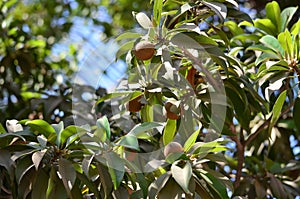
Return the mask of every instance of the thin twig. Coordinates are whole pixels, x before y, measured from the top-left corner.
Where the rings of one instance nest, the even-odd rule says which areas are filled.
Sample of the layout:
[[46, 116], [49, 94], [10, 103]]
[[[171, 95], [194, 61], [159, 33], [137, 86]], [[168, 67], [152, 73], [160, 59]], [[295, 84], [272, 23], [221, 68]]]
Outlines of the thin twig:
[[234, 186], [235, 188], [239, 187], [241, 178], [242, 176], [242, 170], [245, 158], [244, 157], [245, 146], [243, 142], [242, 143], [238, 136], [236, 132], [236, 130], [234, 124], [231, 124], [230, 127], [231, 130], [234, 135], [235, 136], [231, 136], [231, 139], [236, 143], [237, 149], [237, 158], [238, 162], [235, 182], [234, 181]]

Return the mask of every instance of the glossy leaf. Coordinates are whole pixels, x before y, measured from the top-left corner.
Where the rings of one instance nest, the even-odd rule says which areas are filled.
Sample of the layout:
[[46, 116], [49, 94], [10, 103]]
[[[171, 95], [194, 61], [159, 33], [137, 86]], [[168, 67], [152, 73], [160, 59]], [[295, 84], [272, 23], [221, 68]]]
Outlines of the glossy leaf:
[[155, 128], [159, 127], [163, 125], [162, 123], [154, 122], [145, 122], [140, 124], [139, 124], [132, 128], [128, 134], [131, 135], [138, 137], [139, 137], [139, 135], [147, 131], [152, 130]]
[[169, 178], [169, 179], [165, 185], [160, 191], [157, 196], [157, 198], [162, 199], [179, 198], [181, 197], [183, 192], [180, 187], [173, 178]]
[[267, 16], [271, 21], [277, 28], [278, 32], [280, 31], [281, 23], [281, 18], [280, 13], [281, 11], [279, 5], [276, 1], [271, 1], [273, 2], [268, 3], [265, 8], [266, 10], [266, 14]]
[[57, 124], [52, 124], [51, 126], [54, 128], [57, 135], [56, 144], [58, 146], [60, 146], [61, 142], [61, 134], [64, 128], [64, 124], [62, 121]]
[[285, 101], [287, 92], [286, 90], [282, 92], [277, 99], [273, 107], [272, 112], [272, 117], [270, 122], [269, 131], [270, 132], [272, 128], [280, 117], [281, 111]]
[[200, 132], [201, 126], [200, 122], [199, 125], [199, 126], [197, 130], [191, 135], [190, 136], [186, 141], [184, 144], [183, 148], [185, 152], [189, 151], [190, 149], [195, 143]]
[[163, 141], [164, 145], [166, 145], [171, 142], [174, 138], [174, 136], [176, 132], [176, 128], [177, 128], [176, 126], [177, 120], [172, 120], [168, 119], [164, 129], [163, 136]]
[[189, 188], [189, 184], [192, 174], [192, 169], [191, 164], [187, 161], [183, 167], [182, 169], [179, 165], [178, 167], [178, 162], [174, 162], [171, 167], [171, 170], [172, 176], [175, 180], [185, 192], [186, 193], [190, 194]]
[[125, 146], [124, 147], [136, 150], [139, 150], [139, 144], [136, 136], [132, 135], [131, 135], [127, 134], [129, 135], [124, 136], [121, 138], [119, 143], [117, 143], [121, 146]]
[[209, 173], [203, 170], [200, 173], [200, 174], [207, 183], [211, 189], [213, 189], [219, 198], [225, 199], [229, 199], [228, 195], [227, 194], [226, 186], [222, 183], [219, 180]]
[[149, 199], [155, 199], [157, 195], [160, 191], [162, 189], [163, 189], [171, 176], [171, 173], [169, 172], [167, 172], [163, 174], [158, 177], [155, 181], [151, 183], [148, 189], [148, 193]]
[[284, 32], [288, 26], [289, 23], [292, 19], [298, 8], [296, 7], [290, 7], [286, 8], [282, 11], [280, 15], [281, 21], [281, 26], [280, 28], [281, 32]]
[[108, 120], [106, 116], [102, 116], [104, 117], [99, 118], [96, 123], [98, 128], [100, 128], [104, 129], [106, 137], [106, 139], [110, 140], [111, 133], [110, 129], [110, 125]]
[[37, 176], [32, 188], [31, 197], [33, 198], [46, 199], [46, 193], [48, 186], [49, 176], [42, 168], [37, 174]]
[[209, 2], [203, 1], [204, 6], [205, 5], [215, 12], [218, 16], [222, 22], [224, 21], [227, 16], [227, 8], [224, 4], [217, 2]]
[[106, 161], [107, 159], [107, 164], [108, 170], [112, 180], [114, 187], [114, 189], [117, 189], [121, 183], [123, 179], [123, 177], [125, 173], [125, 166], [124, 162], [116, 153], [112, 152], [105, 154]]
[[47, 138], [50, 143], [55, 143], [56, 139], [56, 135], [57, 137], [55, 130], [50, 124], [43, 120], [41, 120], [37, 119], [39, 120], [34, 120], [26, 122], [26, 125], [28, 125], [32, 131], [36, 132], [43, 135]]
[[67, 191], [69, 195], [71, 195], [71, 191], [74, 185], [76, 178], [76, 172], [72, 164], [69, 160], [62, 158], [60, 158], [58, 162], [58, 172], [60, 173], [64, 186]]
[[273, 50], [273, 51], [278, 53], [278, 55], [284, 56], [284, 50], [280, 44], [280, 43], [275, 37], [268, 35], [265, 36], [260, 39], [260, 42], [264, 44], [266, 46]]
[[115, 40], [115, 41], [119, 41], [127, 39], [136, 39], [140, 37], [141, 35], [141, 34], [133, 32], [127, 32], [120, 34]]
[[46, 150], [42, 150], [44, 151], [38, 151], [32, 154], [32, 162], [33, 162], [36, 169], [37, 171], [38, 169], [40, 164], [46, 152]]
[[293, 56], [294, 50], [294, 46], [291, 34], [287, 29], [286, 31], [279, 34], [278, 36], [278, 40], [285, 52], [289, 57], [290, 58], [294, 57]]
[[270, 35], [271, 35], [275, 36], [277, 32], [277, 28], [276, 27], [272, 22], [270, 19], [256, 19], [254, 22], [255, 27], [261, 30]]
[[63, 183], [59, 178], [57, 175], [55, 168], [52, 167], [49, 176], [48, 186], [47, 188], [46, 197], [47, 199], [56, 198], [67, 198], [67, 196], [68, 196]]
[[154, 0], [153, 13], [154, 19], [156, 23], [156, 25], [160, 25], [161, 16], [163, 8], [163, 0]]

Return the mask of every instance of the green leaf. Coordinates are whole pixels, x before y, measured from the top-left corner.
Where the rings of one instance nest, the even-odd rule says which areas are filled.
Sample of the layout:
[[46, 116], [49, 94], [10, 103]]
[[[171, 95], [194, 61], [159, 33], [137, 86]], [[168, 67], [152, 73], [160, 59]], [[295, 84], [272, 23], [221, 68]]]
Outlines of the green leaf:
[[57, 124], [52, 124], [52, 126], [55, 130], [56, 134], [57, 134], [56, 145], [59, 146], [61, 145], [61, 134], [64, 128], [64, 124], [62, 120], [61, 122], [60, 122]]
[[163, 136], [163, 141], [164, 145], [166, 145], [172, 141], [176, 132], [176, 128], [177, 128], [176, 126], [177, 120], [172, 120], [168, 119], [166, 125], [164, 129]]
[[254, 22], [254, 26], [259, 29], [270, 35], [271, 35], [275, 36], [277, 32], [277, 28], [276, 27], [272, 22], [270, 19], [256, 19]]
[[59, 198], [67, 198], [67, 193], [64, 187], [64, 185], [57, 175], [56, 170], [54, 167], [52, 167], [50, 173], [47, 190], [46, 194], [46, 198], [48, 199]]
[[230, 32], [235, 36], [239, 35], [244, 34], [244, 32], [242, 28], [238, 26], [238, 24], [236, 22], [232, 21], [228, 21], [224, 22], [224, 25], [229, 28]]
[[122, 137], [121, 138], [118, 144], [127, 148], [133, 149], [135, 150], [139, 150], [139, 144], [136, 136], [128, 134]]
[[228, 13], [227, 11], [228, 16], [226, 17], [231, 17], [239, 20], [243, 20], [248, 22], [252, 24], [253, 24], [253, 22], [250, 16], [246, 13], [236, 9], [230, 8], [228, 6], [227, 10], [228, 8]]
[[76, 172], [72, 164], [69, 160], [62, 158], [60, 158], [58, 162], [58, 172], [59, 172], [63, 182], [64, 186], [67, 191], [70, 197], [71, 194], [71, 191], [74, 185], [76, 178]]
[[159, 127], [163, 126], [163, 124], [162, 123], [154, 122], [146, 122], [138, 124], [132, 128], [128, 134], [128, 135], [132, 135], [138, 138], [139, 138], [139, 135], [141, 135], [145, 132], [153, 129]]
[[154, 20], [156, 23], [156, 25], [159, 25], [160, 23], [162, 10], [163, 8], [163, 0], [154, 0], [154, 4], [153, 9]]
[[195, 143], [200, 132], [201, 128], [201, 123], [199, 123], [199, 126], [197, 130], [188, 138], [184, 144], [184, 147], [183, 148], [185, 152], [189, 151], [190, 149]]
[[40, 163], [42, 160], [47, 150], [42, 150], [44, 151], [37, 151], [32, 154], [32, 162], [33, 162], [36, 169], [37, 170], [38, 170]]
[[213, 190], [215, 191], [215, 192], [219, 197], [220, 198], [225, 199], [229, 199], [228, 195], [227, 194], [226, 186], [215, 177], [211, 174], [208, 172], [201, 169], [200, 172], [200, 174], [205, 181], [206, 181], [208, 186]]
[[110, 152], [106, 154], [105, 153], [105, 157], [107, 161], [107, 165], [109, 173], [112, 179], [113, 185], [114, 183], [114, 189], [116, 190], [118, 188], [122, 181], [125, 173], [125, 164], [123, 160], [115, 153], [114, 152]]
[[106, 139], [110, 140], [111, 133], [110, 129], [110, 125], [108, 120], [106, 116], [102, 116], [104, 117], [99, 118], [96, 123], [98, 128], [104, 129], [105, 130], [106, 138]]
[[169, 179], [171, 175], [170, 172], [167, 172], [161, 175], [152, 183], [150, 185], [148, 189], [148, 195], [149, 199], [156, 199], [157, 194], [161, 191], [160, 190], [164, 188]]
[[126, 32], [124, 33], [123, 33], [116, 38], [115, 41], [118, 41], [128, 39], [136, 39], [142, 36], [141, 35], [141, 34], [133, 32]]
[[54, 144], [56, 140], [56, 135], [57, 137], [55, 130], [50, 124], [43, 120], [38, 119], [36, 120], [28, 121], [27, 120], [26, 125], [28, 125], [32, 131], [37, 132], [40, 134], [44, 135], [50, 143]]
[[97, 101], [95, 105], [97, 105], [105, 101], [106, 100], [122, 96], [125, 96], [129, 94], [137, 96], [140, 95], [144, 94], [140, 91], [125, 91], [123, 92], [117, 92], [108, 94], [103, 97], [102, 97]]
[[223, 22], [227, 16], [227, 9], [226, 5], [222, 4], [223, 3], [214, 2], [210, 2], [202, 1], [202, 3], [208, 7], [216, 13], [221, 20], [221, 22]]
[[31, 197], [32, 198], [46, 199], [46, 192], [48, 187], [49, 175], [42, 169], [40, 169], [37, 174], [36, 176], [37, 176], [32, 188]]
[[298, 96], [295, 101], [294, 107], [293, 110], [293, 118], [295, 126], [298, 131], [300, 131], [300, 124], [299, 120], [300, 116], [300, 99]]
[[135, 40], [130, 40], [132, 41], [129, 41], [123, 44], [118, 50], [116, 54], [116, 59], [118, 59], [123, 55], [127, 53], [129, 51], [133, 49], [135, 42]]
[[21, 183], [22, 178], [26, 177], [26, 175], [34, 166], [34, 165], [31, 160], [30, 156], [26, 156], [26, 157], [21, 158], [17, 161], [17, 165], [15, 170], [15, 174], [18, 185], [19, 184]]
[[286, 8], [282, 11], [280, 16], [281, 20], [281, 32], [285, 31], [288, 26], [289, 23], [292, 19], [298, 8], [296, 7], [290, 7]]
[[34, 98], [41, 98], [42, 94], [41, 93], [33, 92], [21, 92], [21, 97], [24, 98], [22, 99], [26, 101], [31, 99]]
[[0, 122], [0, 134], [4, 134], [7, 133], [5, 129], [4, 128]]
[[291, 34], [288, 30], [285, 30], [285, 31], [279, 34], [278, 36], [278, 40], [284, 50], [289, 56], [289, 58], [292, 58], [293, 57], [294, 47]]
[[182, 190], [178, 184], [174, 179], [175, 178], [169, 178], [169, 179], [165, 185], [160, 191], [156, 197], [154, 198], [165, 199], [170, 199], [172, 198], [177, 199], [182, 197], [183, 190], [182, 192]]
[[108, 196], [111, 196], [113, 189], [113, 185], [110, 174], [109, 174], [108, 170], [105, 166], [100, 163], [97, 163], [97, 167], [100, 178], [101, 184], [102, 187], [100, 188], [103, 188], [105, 196], [105, 199], [108, 198], [110, 197]]
[[272, 116], [269, 127], [269, 133], [271, 130], [274, 126], [278, 119], [279, 119], [281, 112], [283, 106], [286, 98], [286, 94], [287, 92], [286, 90], [284, 91], [280, 94], [273, 107], [272, 112]]
[[[66, 127], [63, 131], [61, 137], [61, 142], [63, 145], [66, 141], [66, 145], [65, 148], [68, 148], [70, 145], [88, 132], [88, 130], [80, 127], [74, 126], [71, 125], [71, 126]], [[65, 142], [65, 138], [67, 139]], [[72, 136], [69, 136], [70, 135]]]
[[268, 2], [265, 8], [266, 10], [266, 14], [267, 16], [271, 21], [277, 28], [277, 32], [279, 32], [281, 27], [281, 20], [280, 13], [281, 11], [279, 5], [276, 1], [273, 1], [269, 3]]
[[180, 162], [177, 161], [172, 164], [171, 169], [172, 176], [175, 180], [185, 192], [186, 193], [190, 194], [189, 188], [189, 184], [192, 174], [192, 169], [191, 165], [189, 161], [188, 160], [182, 168], [179, 166], [176, 165]]
[[279, 56], [283, 57], [284, 55], [284, 50], [277, 39], [274, 37], [270, 35], [267, 35], [263, 37], [260, 40], [260, 42], [271, 49], [275, 52], [277, 52]]
[[297, 23], [294, 24], [291, 29], [291, 34], [294, 35], [299, 35], [300, 33], [300, 18], [297, 22]]
[[191, 49], [195, 49], [202, 50], [207, 46], [216, 46], [218, 45], [214, 40], [207, 36], [198, 34], [199, 33], [191, 32], [186, 32], [182, 33], [179, 33], [175, 35], [171, 38], [171, 41], [173, 44], [183, 48]]

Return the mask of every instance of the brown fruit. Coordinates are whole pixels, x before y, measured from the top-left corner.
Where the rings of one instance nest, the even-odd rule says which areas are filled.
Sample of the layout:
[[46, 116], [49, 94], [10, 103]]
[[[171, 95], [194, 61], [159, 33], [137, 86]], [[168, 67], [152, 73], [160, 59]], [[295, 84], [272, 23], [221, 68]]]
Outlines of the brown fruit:
[[148, 41], [142, 41], [138, 43], [134, 46], [133, 52], [137, 59], [142, 60], [147, 60], [153, 57], [153, 56], [155, 52], [155, 45]]
[[128, 104], [127, 109], [128, 107], [128, 111], [133, 112], [137, 112], [141, 110], [142, 104], [140, 101], [142, 97], [143, 96], [138, 96], [140, 97], [137, 97], [129, 101]]
[[166, 158], [169, 154], [173, 153], [177, 153], [176, 152], [178, 153], [183, 152], [183, 149], [180, 143], [176, 142], [171, 142], [167, 144], [164, 149], [164, 155]]
[[167, 118], [173, 120], [177, 120], [180, 116], [180, 108], [179, 108], [175, 105], [170, 102], [168, 102], [165, 104], [166, 116]]

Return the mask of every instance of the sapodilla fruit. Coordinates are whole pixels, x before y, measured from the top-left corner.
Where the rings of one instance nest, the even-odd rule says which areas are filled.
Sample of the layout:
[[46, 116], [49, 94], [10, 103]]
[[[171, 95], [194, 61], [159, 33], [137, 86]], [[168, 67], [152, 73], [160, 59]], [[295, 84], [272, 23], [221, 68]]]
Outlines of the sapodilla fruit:
[[138, 96], [140, 97], [137, 97], [133, 99], [128, 102], [127, 107], [128, 111], [132, 112], [136, 112], [140, 111], [142, 107], [142, 103], [140, 101], [142, 97], [143, 96]]
[[179, 108], [175, 105], [170, 102], [168, 102], [165, 104], [166, 116], [167, 118], [173, 120], [177, 120], [180, 116], [180, 108]]
[[177, 142], [171, 142], [167, 144], [164, 149], [164, 155], [166, 158], [169, 154], [173, 153], [177, 153], [176, 152], [178, 153], [183, 152], [183, 148], [181, 144]]
[[133, 50], [133, 52], [137, 59], [142, 60], [147, 60], [153, 57], [153, 56], [155, 52], [155, 45], [148, 41], [139, 41], [135, 46]]

